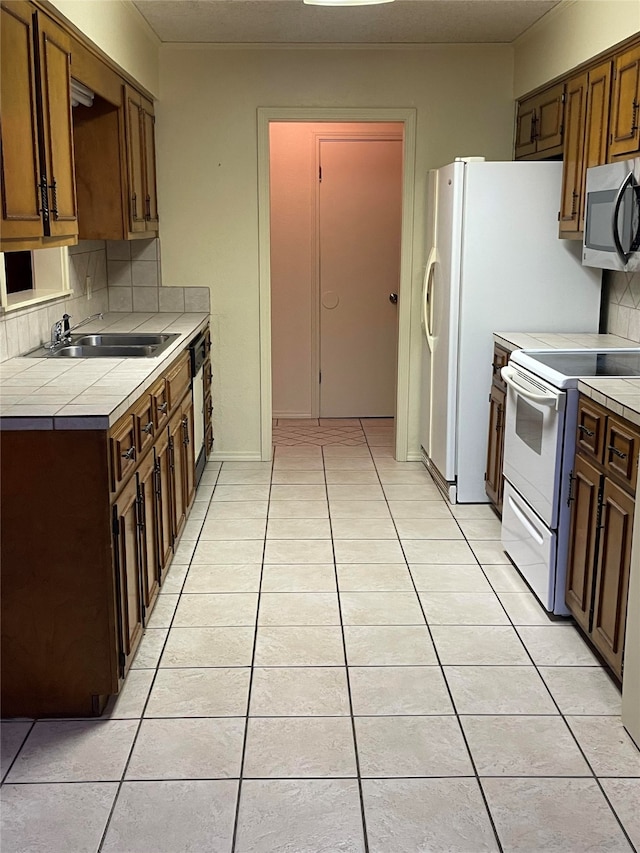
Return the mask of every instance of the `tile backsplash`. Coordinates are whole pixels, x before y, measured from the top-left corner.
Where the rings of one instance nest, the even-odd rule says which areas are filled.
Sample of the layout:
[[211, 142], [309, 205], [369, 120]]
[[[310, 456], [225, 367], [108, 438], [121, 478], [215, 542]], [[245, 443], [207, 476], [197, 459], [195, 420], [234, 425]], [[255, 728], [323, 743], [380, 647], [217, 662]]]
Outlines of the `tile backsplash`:
[[607, 307], [606, 331], [632, 340], [640, 343], [640, 272], [632, 273], [605, 271], [603, 278], [603, 299]]
[[[204, 312], [210, 310], [210, 292], [208, 287], [162, 287], [159, 239], [129, 241], [80, 241], [77, 245], [69, 247], [70, 294], [48, 303], [0, 314], [0, 362], [32, 350], [50, 339], [51, 327], [65, 312], [70, 315], [74, 324], [93, 314], [101, 312]], [[90, 292], [87, 292], [87, 278], [91, 281]]]

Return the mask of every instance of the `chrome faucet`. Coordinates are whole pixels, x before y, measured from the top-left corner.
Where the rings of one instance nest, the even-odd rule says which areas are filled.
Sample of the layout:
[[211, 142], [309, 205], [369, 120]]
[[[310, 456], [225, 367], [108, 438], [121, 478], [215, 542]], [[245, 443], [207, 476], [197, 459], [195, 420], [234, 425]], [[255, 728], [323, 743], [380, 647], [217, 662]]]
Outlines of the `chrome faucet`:
[[62, 318], [54, 323], [51, 329], [51, 339], [49, 344], [45, 344], [45, 348], [50, 349], [54, 348], [63, 344], [69, 344], [71, 332], [95, 319], [103, 319], [103, 313], [99, 312], [86, 318], [74, 326], [70, 328], [69, 323], [71, 316], [65, 313]]

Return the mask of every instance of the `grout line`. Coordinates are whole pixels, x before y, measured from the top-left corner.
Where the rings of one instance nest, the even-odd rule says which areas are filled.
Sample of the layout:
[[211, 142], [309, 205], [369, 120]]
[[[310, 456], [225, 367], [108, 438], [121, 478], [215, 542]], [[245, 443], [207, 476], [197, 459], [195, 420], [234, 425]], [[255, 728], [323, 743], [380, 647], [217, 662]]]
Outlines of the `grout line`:
[[255, 662], [259, 625], [260, 609], [264, 571], [264, 561], [267, 541], [266, 532], [268, 521], [272, 486], [273, 468], [275, 457], [274, 452], [271, 463], [271, 475], [269, 483], [269, 492], [267, 500], [267, 511], [263, 544], [261, 564], [255, 615], [255, 628], [251, 659], [244, 733], [240, 763], [238, 785], [231, 846], [231, 853], [234, 853], [236, 847], [244, 770], [248, 737], [249, 724]]
[[[365, 853], [369, 853], [369, 847], [365, 807], [363, 791], [361, 770], [356, 729], [351, 686], [350, 671], [348, 660], [341, 599], [340, 587], [336, 560], [331, 513], [331, 507], [329, 501], [327, 488], [327, 499], [333, 558], [337, 603], [340, 621], [340, 631], [342, 640], [349, 707], [355, 758], [357, 779], [363, 834], [364, 849]], [[322, 453], [324, 468], [324, 449]]]

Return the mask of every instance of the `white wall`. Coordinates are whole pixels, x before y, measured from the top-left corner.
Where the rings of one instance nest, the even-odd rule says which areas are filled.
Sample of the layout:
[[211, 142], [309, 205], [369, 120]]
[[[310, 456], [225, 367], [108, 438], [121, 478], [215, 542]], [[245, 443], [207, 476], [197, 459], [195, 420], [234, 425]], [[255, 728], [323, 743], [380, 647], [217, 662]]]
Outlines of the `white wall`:
[[271, 272], [272, 368], [273, 417], [311, 417], [318, 378], [317, 347], [317, 321], [316, 250], [316, 221], [315, 210], [318, 181], [316, 169], [317, 134], [390, 134], [402, 139], [402, 124], [386, 123], [272, 122], [270, 126]]
[[52, 5], [64, 16], [118, 64], [152, 94], [157, 96], [159, 88], [159, 55], [160, 41], [141, 15], [129, 0], [51, 0]]
[[514, 93], [516, 98], [561, 75], [594, 56], [640, 31], [640, 0], [565, 0], [514, 42]]
[[211, 291], [214, 375], [214, 423], [217, 451], [231, 456], [257, 454], [260, 449], [260, 392], [258, 259], [257, 107], [416, 108], [417, 114], [416, 199], [414, 215], [413, 314], [411, 344], [409, 449], [419, 450], [418, 431], [420, 362], [419, 294], [425, 261], [424, 222], [427, 169], [445, 164], [457, 155], [482, 154], [491, 159], [510, 159], [513, 122], [512, 84], [513, 80], [512, 49], [509, 45], [475, 46], [429, 46], [417, 49], [225, 49], [203, 46], [166, 46], [160, 49], [160, 101], [157, 108], [157, 139], [163, 285], [207, 285]]

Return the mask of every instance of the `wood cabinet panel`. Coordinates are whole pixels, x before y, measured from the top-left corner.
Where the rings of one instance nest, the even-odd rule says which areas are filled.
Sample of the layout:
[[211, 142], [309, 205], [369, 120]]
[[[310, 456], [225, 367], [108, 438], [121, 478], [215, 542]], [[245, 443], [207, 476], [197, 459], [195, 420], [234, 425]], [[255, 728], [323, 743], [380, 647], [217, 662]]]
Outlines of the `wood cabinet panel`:
[[140, 568], [142, 583], [143, 605], [143, 615], [145, 623], [153, 607], [159, 591], [159, 556], [157, 526], [156, 468], [154, 455], [149, 453], [138, 469], [137, 477], [139, 502], [141, 551], [140, 556]]
[[601, 472], [591, 463], [580, 456], [576, 456], [572, 480], [571, 492], [573, 497], [566, 582], [566, 602], [576, 621], [587, 633], [590, 629], [590, 619], [594, 566], [597, 545], [598, 507], [598, 498], [602, 477]]
[[618, 677], [622, 677], [622, 669], [633, 527], [634, 501], [627, 493], [606, 478], [603, 489], [600, 545], [596, 572], [593, 621], [591, 636], [593, 642]]
[[140, 572], [139, 568], [141, 560], [138, 532], [139, 512], [137, 483], [134, 476], [123, 490], [117, 502], [113, 507], [114, 523], [114, 548], [116, 568], [116, 578], [119, 602], [121, 670], [122, 678], [126, 675], [143, 634], [143, 605]]
[[184, 527], [186, 516], [185, 493], [184, 483], [185, 479], [184, 464], [184, 456], [182, 451], [184, 434], [181, 409], [177, 410], [170, 421], [168, 429], [169, 435], [169, 447], [172, 524], [174, 538], [179, 537]]
[[564, 83], [560, 83], [518, 102], [516, 125], [515, 159], [546, 159], [562, 153], [563, 139], [563, 109]]
[[127, 170], [129, 185], [128, 189], [129, 213], [129, 227], [132, 232], [141, 232], [146, 230], [146, 224], [144, 212], [145, 198], [144, 183], [143, 146], [142, 131], [140, 119], [140, 94], [131, 87], [126, 85], [124, 89], [125, 121], [127, 148]]
[[579, 450], [593, 457], [598, 461], [602, 462], [607, 422], [607, 411], [587, 398], [581, 397], [579, 403], [577, 421], [576, 445]]
[[164, 376], [151, 386], [150, 393], [152, 404], [152, 411], [156, 434], [159, 434], [161, 429], [168, 423], [168, 419], [169, 405], [167, 393], [166, 381]]
[[134, 423], [136, 449], [138, 458], [142, 458], [147, 449], [153, 445], [155, 436], [155, 427], [153, 413], [153, 403], [152, 398], [149, 394], [145, 394], [140, 399], [132, 408], [132, 412]]
[[635, 46], [615, 58], [615, 63], [610, 132], [609, 157], [614, 158], [633, 156], [640, 150], [640, 46]]
[[194, 413], [193, 398], [191, 394], [187, 394], [181, 406], [182, 428], [183, 432], [182, 437], [184, 476], [184, 486], [185, 508], [190, 507], [195, 497], [195, 470], [194, 437]]
[[185, 352], [174, 364], [167, 373], [166, 378], [166, 389], [168, 405], [168, 411], [170, 415], [174, 412], [181, 401], [191, 381], [189, 352]]
[[161, 433], [156, 443], [154, 451], [156, 475], [156, 498], [158, 549], [158, 554], [160, 573], [160, 582], [163, 582], [171, 562], [173, 541], [172, 524], [172, 507], [171, 502], [172, 476], [170, 459], [168, 430], [165, 428]]
[[128, 413], [114, 425], [109, 434], [111, 461], [111, 485], [112, 491], [116, 492], [135, 471], [137, 455], [136, 450], [135, 428], [132, 414]]
[[141, 102], [141, 116], [144, 151], [145, 210], [146, 230], [154, 230], [158, 229], [158, 216], [156, 174], [155, 141], [155, 120], [153, 103], [142, 97]]
[[44, 15], [38, 13], [36, 17], [39, 46], [41, 92], [43, 116], [42, 131], [45, 169], [49, 190], [49, 223], [47, 233], [54, 237], [77, 236], [78, 231], [70, 87], [71, 51], [71, 39], [65, 32]]
[[605, 164], [607, 160], [609, 125], [609, 117], [611, 102], [612, 68], [612, 61], [610, 60], [590, 70], [588, 76], [587, 103], [586, 121], [582, 169], [581, 202], [580, 213], [579, 232], [584, 232], [585, 204], [584, 195], [586, 187], [586, 169], [591, 167]]
[[490, 395], [489, 429], [487, 461], [485, 479], [485, 490], [487, 495], [496, 508], [501, 509], [502, 505], [503, 485], [503, 479], [504, 421], [506, 395], [504, 391], [492, 384]]
[[584, 171], [583, 166], [585, 126], [587, 105], [588, 75], [584, 73], [569, 81], [566, 86], [564, 121], [564, 135], [563, 177], [560, 213], [560, 232], [578, 231], [580, 223], [581, 203]]
[[2, 3], [0, 22], [1, 51], [0, 83], [1, 107], [2, 215], [2, 240], [41, 238], [45, 232], [41, 212], [39, 148], [36, 109], [36, 89], [32, 7], [22, 2]]
[[638, 461], [638, 455], [640, 451], [640, 433], [627, 421], [608, 415], [604, 454], [604, 467], [608, 475], [619, 478], [630, 490], [635, 491], [637, 481]]
[[536, 150], [536, 143], [535, 130], [537, 117], [536, 102], [536, 98], [530, 98], [519, 103], [517, 112], [516, 123], [515, 152], [515, 159], [519, 159], [534, 154]]

